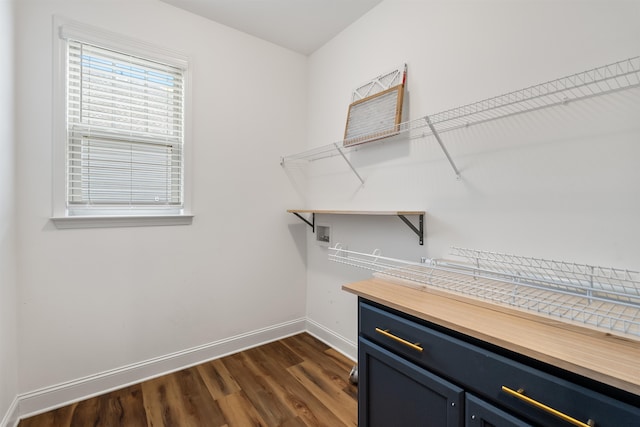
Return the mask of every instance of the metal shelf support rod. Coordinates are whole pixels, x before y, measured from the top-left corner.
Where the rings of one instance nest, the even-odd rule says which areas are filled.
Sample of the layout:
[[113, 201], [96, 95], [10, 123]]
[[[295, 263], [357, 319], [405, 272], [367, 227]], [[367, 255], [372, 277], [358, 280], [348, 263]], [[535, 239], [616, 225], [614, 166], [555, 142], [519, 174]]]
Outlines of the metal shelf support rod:
[[358, 173], [352, 164], [348, 159], [336, 142], [334, 145], [337, 150], [345, 161], [349, 166], [353, 172], [357, 177], [360, 180], [361, 184], [364, 184], [364, 180], [362, 178]]
[[460, 180], [460, 173], [452, 159], [441, 139], [437, 131], [431, 122], [429, 116], [425, 116], [426, 122], [433, 134], [440, 146], [456, 174], [456, 178]]
[[419, 244], [423, 246], [424, 230], [424, 215], [420, 214], [419, 217], [419, 228], [412, 224], [404, 215], [398, 213], [398, 217], [419, 237]]
[[315, 232], [315, 213], [312, 213], [311, 216], [311, 221], [308, 220], [297, 212], [291, 212], [295, 215], [312, 228], [312, 232]]

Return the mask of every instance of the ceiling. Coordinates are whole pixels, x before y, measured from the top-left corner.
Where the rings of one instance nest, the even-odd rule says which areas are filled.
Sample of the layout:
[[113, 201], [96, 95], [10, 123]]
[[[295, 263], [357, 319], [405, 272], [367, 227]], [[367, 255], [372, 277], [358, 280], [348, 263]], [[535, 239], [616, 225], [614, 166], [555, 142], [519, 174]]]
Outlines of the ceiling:
[[244, 32], [308, 56], [383, 0], [160, 0], [164, 2]]

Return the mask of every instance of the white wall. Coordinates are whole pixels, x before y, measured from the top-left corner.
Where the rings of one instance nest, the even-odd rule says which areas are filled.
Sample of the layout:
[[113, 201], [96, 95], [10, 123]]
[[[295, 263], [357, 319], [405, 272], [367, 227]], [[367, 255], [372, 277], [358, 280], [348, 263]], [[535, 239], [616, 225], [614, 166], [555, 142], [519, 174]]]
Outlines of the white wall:
[[[317, 161], [305, 172], [296, 171], [308, 184], [307, 207], [321, 209], [389, 210], [426, 210], [426, 244], [420, 247], [411, 232], [397, 218], [363, 218], [326, 216], [318, 220], [334, 225], [333, 239], [348, 245], [350, 249], [369, 252], [379, 247], [384, 255], [418, 261], [420, 256], [444, 257], [451, 245], [640, 270], [640, 168], [636, 167], [640, 152], [640, 89], [635, 89], [445, 133], [441, 136], [463, 176], [458, 181], [434, 138], [402, 139], [365, 148], [349, 155], [366, 182], [363, 187], [340, 158]], [[408, 114], [404, 119], [413, 119], [617, 61], [640, 54], [640, 1], [399, 1], [386, 0], [309, 58], [309, 147], [319, 146], [341, 139], [351, 91], [360, 84], [404, 62], [408, 64]], [[344, 350], [355, 354], [356, 326], [355, 297], [340, 291], [340, 285], [350, 280], [369, 277], [371, 273], [326, 261], [327, 252], [309, 241], [307, 312], [312, 321], [331, 330], [348, 344]]]
[[[178, 352], [296, 321], [305, 323], [305, 231], [285, 209], [301, 202], [279, 166], [279, 155], [303, 148], [306, 114], [306, 57], [153, 0], [58, 0], [23, 0], [17, 6], [17, 96], [19, 248], [19, 326], [20, 392], [30, 398], [42, 388], [55, 393], [55, 386]], [[54, 14], [185, 53], [192, 57], [192, 169], [194, 222], [192, 226], [58, 230], [51, 222], [52, 82], [52, 18]], [[30, 406], [27, 411], [43, 409]]]
[[[639, 153], [638, 91], [629, 91], [444, 134], [443, 138], [463, 174], [458, 182], [432, 137], [372, 146], [350, 156], [367, 181], [363, 187], [340, 159], [321, 160], [308, 170], [279, 167], [279, 156], [327, 143], [341, 138], [351, 90], [364, 81], [405, 61], [409, 66], [407, 119], [422, 116], [635, 55], [640, 52], [639, 3], [604, 0], [595, 2], [485, 1], [453, 2], [385, 1], [308, 59], [153, 0], [22, 0], [17, 3], [16, 125], [17, 145], [13, 144], [11, 120], [7, 119], [9, 138], [2, 138], [2, 149], [17, 150], [17, 164], [2, 159], [0, 171], [10, 176], [0, 184], [2, 239], [0, 249], [2, 296], [0, 415], [16, 394], [15, 355], [6, 350], [15, 340], [15, 309], [16, 276], [20, 279], [18, 295], [19, 392], [28, 397], [118, 368], [295, 321], [308, 315], [313, 329], [348, 353], [355, 354], [356, 319], [355, 298], [339, 290], [342, 283], [371, 276], [369, 272], [327, 262], [326, 249], [313, 243], [308, 227], [284, 210], [294, 207], [385, 210], [414, 209], [427, 210], [425, 247], [398, 218], [319, 217], [317, 221], [333, 225], [333, 238], [356, 250], [382, 249], [384, 255], [401, 258], [440, 257], [453, 245], [640, 269], [638, 260], [640, 171], [634, 165]], [[59, 15], [188, 53], [193, 59], [193, 193], [195, 218], [193, 226], [79, 230], [58, 230], [51, 224], [52, 14]], [[10, 27], [2, 24], [2, 43], [10, 47]], [[0, 113], [12, 110], [11, 97], [2, 97]], [[4, 205], [17, 198], [19, 216]], [[0, 13], [3, 22], [9, 21], [9, 8]]]
[[16, 187], [15, 170], [14, 101], [13, 91], [14, 79], [13, 54], [14, 52], [13, 1], [0, 1], [0, 154], [0, 215], [0, 425], [12, 423], [11, 417], [12, 407], [18, 394], [17, 359], [17, 318], [16, 233], [17, 224], [15, 208], [15, 191]]

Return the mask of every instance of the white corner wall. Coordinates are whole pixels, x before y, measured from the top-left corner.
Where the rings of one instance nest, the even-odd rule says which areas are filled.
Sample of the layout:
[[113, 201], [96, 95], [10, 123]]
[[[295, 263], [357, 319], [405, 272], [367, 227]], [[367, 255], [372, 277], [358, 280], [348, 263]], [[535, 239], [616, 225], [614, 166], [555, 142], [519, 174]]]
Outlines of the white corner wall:
[[17, 223], [15, 206], [16, 196], [15, 154], [16, 146], [14, 131], [14, 28], [14, 1], [1, 1], [0, 6], [0, 154], [0, 216], [0, 426], [12, 426], [17, 419], [18, 371], [17, 334], [17, 289], [16, 256], [17, 244], [16, 235]]
[[[303, 149], [306, 124], [306, 70], [308, 58], [154, 0], [30, 0], [17, 3], [17, 96], [19, 251], [19, 385], [21, 413], [33, 413], [97, 391], [106, 384], [118, 386], [208, 356], [304, 329], [306, 284], [304, 230], [285, 209], [302, 203], [278, 162], [281, 154]], [[192, 67], [192, 146], [193, 226], [58, 230], [51, 222], [52, 82], [52, 15], [57, 15], [191, 55]], [[1, 200], [11, 197], [11, 190], [2, 186]], [[3, 388], [1, 405], [7, 405]]]
[[[22, 415], [96, 392], [109, 375], [115, 387], [216, 351], [232, 351], [268, 336], [303, 327], [306, 315], [308, 329], [355, 357], [357, 316], [354, 297], [340, 290], [342, 283], [369, 277], [371, 273], [327, 262], [327, 249], [314, 243], [307, 226], [284, 210], [295, 207], [377, 210], [414, 209], [427, 211], [425, 245], [420, 247], [414, 234], [396, 218], [320, 216], [317, 221], [332, 226], [332, 238], [362, 252], [380, 248], [386, 256], [410, 259], [444, 256], [452, 245], [638, 269], [640, 171], [636, 166], [640, 133], [637, 89], [447, 133], [442, 137], [463, 175], [458, 182], [433, 137], [378, 144], [350, 155], [367, 182], [363, 187], [339, 158], [317, 162], [309, 170], [279, 167], [279, 156], [341, 139], [351, 90], [371, 77], [407, 61], [409, 68], [407, 118], [415, 118], [640, 54], [640, 3], [606, 0], [573, 2], [423, 1], [386, 0], [309, 58], [296, 54], [154, 0], [28, 0], [16, 2], [15, 31], [1, 24], [2, 62], [0, 76], [13, 75], [10, 61], [15, 32], [16, 120], [10, 119], [14, 104], [11, 97], [1, 97], [2, 149], [16, 153], [17, 161], [0, 158], [0, 280], [0, 415], [11, 412], [18, 392]], [[192, 226], [58, 231], [51, 223], [52, 18], [54, 14], [191, 54], [193, 65], [193, 192], [195, 220]], [[11, 6], [1, 2], [0, 23], [11, 22]], [[11, 76], [0, 83], [3, 93], [13, 87]], [[8, 206], [17, 200], [17, 213]]]
[[[421, 256], [437, 258], [447, 256], [450, 245], [623, 268], [640, 269], [640, 168], [636, 167], [640, 153], [640, 89], [634, 89], [445, 133], [441, 136], [463, 176], [459, 181], [433, 137], [406, 139], [364, 147], [349, 157], [365, 180], [363, 186], [340, 157], [315, 162], [303, 177], [308, 182], [307, 207], [319, 209], [386, 210], [426, 210], [426, 245], [420, 247], [413, 233], [396, 218], [320, 216], [319, 221], [333, 225], [333, 239], [357, 251], [370, 252], [379, 247], [385, 256], [418, 261]], [[629, 1], [419, 1], [386, 0], [309, 58], [309, 148], [341, 140], [351, 91], [360, 84], [403, 63], [408, 63], [407, 107], [405, 119], [414, 119], [638, 55], [640, 51], [640, 2]], [[355, 355], [357, 317], [355, 297], [339, 290], [344, 282], [370, 277], [371, 272], [327, 262], [327, 251], [309, 239], [307, 311], [311, 323], [336, 335], [351, 355]]]

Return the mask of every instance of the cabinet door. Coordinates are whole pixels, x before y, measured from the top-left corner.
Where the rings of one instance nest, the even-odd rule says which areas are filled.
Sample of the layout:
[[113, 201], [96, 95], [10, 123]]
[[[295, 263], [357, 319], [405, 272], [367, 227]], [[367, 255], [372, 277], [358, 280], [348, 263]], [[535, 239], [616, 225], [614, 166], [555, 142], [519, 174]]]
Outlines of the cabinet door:
[[532, 427], [531, 425], [519, 419], [468, 393], [465, 396], [465, 427]]
[[464, 394], [462, 389], [365, 339], [359, 338], [359, 371], [358, 414], [360, 427], [388, 427], [392, 426], [415, 427], [463, 427]]

